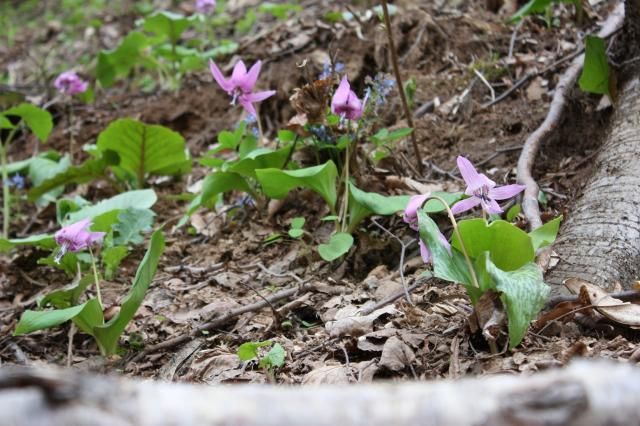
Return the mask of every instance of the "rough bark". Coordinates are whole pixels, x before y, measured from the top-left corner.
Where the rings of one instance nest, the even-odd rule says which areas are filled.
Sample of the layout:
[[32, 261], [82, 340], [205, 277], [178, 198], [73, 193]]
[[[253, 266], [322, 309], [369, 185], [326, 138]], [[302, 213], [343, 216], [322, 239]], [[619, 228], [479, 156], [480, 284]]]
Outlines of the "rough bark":
[[393, 383], [357, 386], [281, 387], [255, 385], [214, 387], [156, 382], [98, 376], [66, 370], [15, 370], [7, 368], [0, 370], [0, 423], [4, 426], [86, 425], [105, 426], [130, 425], [176, 426], [185, 425], [331, 425], [457, 425], [548, 425], [623, 425], [640, 424], [640, 406], [637, 401], [640, 390], [640, 368], [633, 365], [608, 361], [578, 361], [565, 368], [527, 377], [506, 375], [456, 381]]
[[640, 277], [640, 200], [640, 127], [640, 68], [637, 61], [637, 54], [640, 50], [640, 0], [626, 0], [625, 5], [625, 18], [622, 34], [616, 48], [615, 59], [624, 65], [616, 71], [622, 82], [618, 92], [619, 98], [605, 139], [593, 165], [594, 173], [588, 181], [567, 217], [554, 248], [559, 257], [559, 262], [547, 275], [547, 281], [552, 285], [552, 293], [557, 294], [566, 292], [561, 284], [566, 278], [575, 277], [589, 281], [611, 291], [617, 282], [627, 289]]
[[627, 82], [620, 92], [620, 99], [612, 118], [608, 134], [593, 165], [594, 172], [566, 219], [554, 248], [560, 257], [559, 264], [547, 275], [547, 281], [553, 285], [556, 293], [561, 291], [560, 283], [568, 277], [578, 277], [610, 290], [616, 281], [628, 289], [633, 280], [640, 276], [640, 204], [640, 169], [639, 165], [640, 147], [640, 80], [636, 77]]

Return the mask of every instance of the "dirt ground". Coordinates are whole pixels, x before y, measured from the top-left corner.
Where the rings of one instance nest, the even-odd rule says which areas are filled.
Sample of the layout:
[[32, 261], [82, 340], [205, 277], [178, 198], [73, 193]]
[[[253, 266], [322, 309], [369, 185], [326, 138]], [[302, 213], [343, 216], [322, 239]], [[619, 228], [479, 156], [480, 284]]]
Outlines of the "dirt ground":
[[[473, 308], [463, 288], [427, 277], [416, 246], [408, 252], [405, 273], [411, 292], [411, 304], [403, 297], [381, 307], [380, 303], [402, 292], [399, 275], [400, 245], [369, 221], [362, 223], [355, 248], [342, 260], [327, 264], [306, 247], [291, 240], [266, 245], [265, 238], [276, 232], [285, 233], [291, 217], [304, 216], [318, 238], [332, 231], [319, 220], [327, 213], [321, 199], [303, 191], [293, 191], [274, 215], [250, 206], [228, 213], [202, 210], [192, 217], [193, 228], [182, 228], [167, 234], [167, 247], [145, 301], [123, 336], [123, 355], [103, 360], [91, 337], [79, 333], [74, 336], [73, 367], [102, 371], [120, 370], [129, 375], [208, 383], [235, 382], [320, 383], [365, 382], [377, 379], [427, 379], [539, 370], [563, 365], [575, 356], [629, 359], [635, 348], [638, 335], [613, 326], [575, 322], [555, 323], [538, 333], [529, 332], [519, 347], [492, 353], [481, 335], [471, 333], [467, 321]], [[555, 83], [566, 64], [551, 65], [578, 50], [578, 31], [591, 31], [608, 10], [607, 1], [588, 11], [586, 22], [577, 27], [570, 7], [558, 6], [553, 27], [547, 27], [542, 19], [528, 19], [519, 27], [504, 23], [506, 14], [487, 10], [485, 1], [398, 2], [393, 24], [403, 76], [416, 79], [414, 117], [421, 154], [429, 166], [422, 177], [412, 171], [413, 154], [408, 139], [400, 143], [393, 158], [363, 172], [364, 190], [393, 194], [412, 193], [411, 189], [392, 184], [400, 177], [409, 177], [431, 189], [458, 190], [465, 188], [455, 168], [456, 155], [466, 155], [496, 182], [513, 182], [515, 165], [523, 142], [545, 117]], [[330, 54], [343, 63], [357, 94], [363, 92], [365, 77], [391, 70], [384, 31], [376, 18], [360, 22], [329, 24], [320, 18], [336, 5], [324, 2], [307, 2], [303, 10], [284, 22], [258, 21], [252, 33], [241, 40], [238, 55], [246, 61], [264, 60], [260, 87], [277, 89], [277, 96], [261, 108], [266, 134], [271, 136], [295, 114], [288, 97], [321, 71], [323, 58]], [[207, 69], [189, 76], [178, 92], [134, 93], [124, 83], [104, 92], [93, 105], [76, 105], [74, 127], [76, 144], [94, 143], [98, 133], [116, 118], [134, 117], [148, 123], [161, 124], [182, 133], [194, 158], [205, 152], [220, 131], [233, 128], [241, 118], [238, 108], [229, 108], [227, 96], [217, 88]], [[65, 275], [35, 264], [42, 254], [35, 250], [21, 250], [0, 259], [0, 363], [5, 364], [67, 363], [68, 326], [20, 337], [10, 336], [23, 309], [33, 306], [38, 295], [67, 284]], [[549, 202], [543, 206], [545, 219], [570, 212], [571, 204], [586, 176], [609, 111], [597, 109], [598, 99], [575, 92], [568, 117], [554, 137], [542, 149], [537, 162], [536, 177]], [[46, 101], [51, 98], [36, 87], [29, 59], [43, 50], [63, 48], [53, 26], [18, 33], [15, 47], [0, 49], [0, 66], [11, 68], [19, 83], [33, 88]], [[180, 345], [140, 353], [140, 341], [146, 349], [181, 335], [221, 313], [302, 284], [312, 287], [266, 308], [240, 315]], [[159, 195], [157, 223], [170, 230], [187, 206], [173, 196], [206, 175], [207, 169], [197, 165], [191, 174], [175, 181], [161, 181], [152, 186]], [[278, 341], [287, 350], [286, 364], [271, 378], [253, 364], [242, 364], [235, 351], [244, 341]], [[51, 206], [36, 212], [26, 204], [13, 227], [16, 237], [56, 230], [55, 209]], [[336, 336], [326, 326], [342, 308], [377, 308], [366, 327]], [[107, 308], [125, 293], [144, 251], [130, 255], [117, 278], [104, 284], [103, 299]], [[68, 150], [67, 109], [58, 101], [49, 106], [57, 123], [46, 148]], [[394, 90], [383, 110], [381, 125], [405, 127], [399, 98]], [[94, 200], [116, 194], [103, 181], [76, 187], [68, 193]], [[43, 147], [27, 136], [12, 145], [10, 160], [24, 159]], [[415, 237], [398, 216], [376, 220], [406, 242]], [[550, 68], [493, 106], [486, 105], [529, 72]], [[113, 14], [110, 26], [120, 35], [132, 27], [135, 17]], [[89, 43], [54, 60], [69, 63], [93, 48]], [[229, 194], [226, 205], [235, 204], [241, 194]], [[238, 2], [237, 17], [250, 2]]]

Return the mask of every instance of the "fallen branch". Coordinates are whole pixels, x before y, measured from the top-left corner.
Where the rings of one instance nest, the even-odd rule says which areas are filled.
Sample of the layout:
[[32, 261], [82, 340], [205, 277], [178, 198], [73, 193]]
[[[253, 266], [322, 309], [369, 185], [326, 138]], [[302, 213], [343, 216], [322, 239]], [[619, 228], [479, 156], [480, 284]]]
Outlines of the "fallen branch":
[[452, 381], [393, 383], [353, 386], [280, 387], [260, 385], [228, 386], [210, 386], [168, 383], [99, 376], [67, 369], [3, 368], [0, 372], [0, 407], [3, 425], [57, 425], [80, 424], [103, 425], [126, 424], [162, 426], [167, 425], [291, 425], [295, 424], [336, 425], [477, 425], [607, 425], [640, 424], [637, 396], [640, 391], [640, 368], [629, 364], [606, 361], [575, 361], [568, 367], [531, 376], [503, 375]]
[[[517, 170], [517, 181], [526, 186], [522, 203], [522, 210], [530, 225], [531, 231], [542, 226], [538, 201], [539, 188], [532, 174], [533, 166], [541, 144], [559, 125], [567, 103], [569, 91], [574, 85], [582, 69], [584, 58], [584, 54], [575, 57], [557, 84], [548, 114], [542, 124], [527, 138], [518, 161]], [[624, 5], [620, 1], [609, 16], [598, 33], [598, 37], [607, 37], [620, 28], [624, 19]], [[550, 249], [546, 248], [538, 257], [538, 263], [545, 271], [548, 265], [550, 256]]]

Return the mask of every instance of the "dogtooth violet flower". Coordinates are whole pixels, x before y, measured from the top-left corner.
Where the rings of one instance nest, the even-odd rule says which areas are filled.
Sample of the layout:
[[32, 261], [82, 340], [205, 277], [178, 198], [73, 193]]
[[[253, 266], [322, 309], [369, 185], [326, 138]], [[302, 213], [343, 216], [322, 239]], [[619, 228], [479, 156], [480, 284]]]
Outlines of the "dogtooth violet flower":
[[213, 13], [216, 7], [216, 0], [197, 0], [196, 3], [196, 10], [201, 13], [207, 15]]
[[87, 248], [95, 242], [101, 242], [105, 235], [105, 232], [92, 232], [88, 230], [91, 225], [90, 219], [85, 219], [70, 225], [66, 226], [55, 233], [54, 238], [60, 248], [55, 257], [57, 264], [66, 252], [76, 252]]
[[78, 94], [83, 93], [87, 90], [88, 86], [88, 82], [83, 80], [73, 71], [65, 71], [58, 76], [54, 82], [54, 87], [60, 92], [65, 95], [72, 96]]
[[261, 67], [261, 61], [257, 61], [248, 71], [243, 61], [239, 61], [235, 66], [229, 79], [225, 78], [218, 66], [210, 59], [210, 70], [214, 78], [219, 86], [232, 97], [231, 105], [235, 105], [236, 101], [250, 114], [256, 116], [257, 114], [253, 103], [262, 101], [274, 95], [276, 92], [272, 90], [259, 92], [253, 92]]
[[457, 164], [463, 178], [467, 185], [465, 192], [470, 197], [454, 204], [451, 210], [454, 215], [469, 210], [478, 205], [481, 205], [482, 209], [489, 214], [501, 214], [503, 210], [496, 200], [505, 200], [514, 197], [525, 189], [524, 185], [515, 184], [502, 186], [496, 186], [496, 183], [483, 174], [479, 173], [468, 159], [462, 156], [457, 156]]
[[[427, 194], [412, 196], [409, 201], [404, 211], [403, 220], [414, 230], [419, 231], [417, 212], [431, 195], [428, 192]], [[422, 259], [425, 263], [429, 263], [431, 259], [431, 252], [425, 242], [419, 238], [419, 246]], [[445, 236], [442, 233], [438, 232], [438, 238], [451, 254], [451, 247]]]
[[331, 105], [331, 112], [349, 120], [357, 120], [362, 116], [367, 99], [366, 95], [364, 101], [362, 101], [358, 98], [354, 91], [351, 90], [350, 85], [346, 76], [344, 76], [332, 98]]

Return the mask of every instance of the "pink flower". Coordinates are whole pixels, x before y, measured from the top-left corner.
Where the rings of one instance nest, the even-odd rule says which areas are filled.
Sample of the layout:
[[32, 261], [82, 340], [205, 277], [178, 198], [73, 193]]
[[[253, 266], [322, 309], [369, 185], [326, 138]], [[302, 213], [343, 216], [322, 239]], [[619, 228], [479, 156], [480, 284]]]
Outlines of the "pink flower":
[[73, 96], [80, 93], [84, 93], [88, 87], [88, 82], [83, 80], [73, 71], [67, 71], [62, 73], [58, 76], [54, 82], [54, 87], [59, 91], [64, 94], [69, 96]]
[[92, 232], [88, 230], [91, 225], [90, 219], [85, 219], [71, 225], [64, 227], [55, 233], [54, 237], [56, 242], [61, 247], [55, 257], [55, 261], [59, 262], [62, 257], [67, 251], [76, 252], [87, 248], [95, 242], [101, 242], [105, 235], [105, 232]]
[[[418, 195], [411, 197], [404, 211], [403, 219], [412, 229], [417, 231], [419, 230], [417, 212], [427, 200], [430, 196], [430, 192], [422, 195]], [[425, 242], [421, 239], [419, 239], [419, 246], [422, 259], [425, 263], [429, 263], [431, 259], [431, 252]], [[445, 236], [439, 232], [438, 238], [451, 254], [451, 247]]]
[[197, 0], [196, 3], [196, 7], [197, 11], [203, 14], [208, 15], [213, 13], [216, 7], [216, 0]]
[[465, 192], [470, 197], [456, 203], [451, 209], [454, 215], [471, 209], [479, 204], [488, 214], [499, 214], [504, 211], [495, 200], [505, 200], [513, 197], [525, 189], [524, 185], [515, 184], [496, 187], [496, 183], [489, 179], [486, 175], [478, 173], [476, 169], [468, 159], [462, 156], [457, 156], [457, 165], [467, 185]]
[[221, 71], [214, 62], [210, 59], [210, 70], [215, 80], [221, 88], [231, 96], [232, 100], [231, 104], [234, 105], [237, 100], [249, 114], [256, 116], [257, 114], [253, 103], [262, 101], [274, 95], [276, 92], [272, 90], [271, 91], [253, 92], [253, 90], [260, 72], [261, 65], [261, 61], [257, 61], [248, 71], [243, 61], [239, 61], [234, 67], [231, 77], [229, 79], [225, 78]]
[[335, 114], [347, 119], [352, 120], [358, 119], [362, 116], [367, 97], [365, 97], [364, 102], [360, 101], [355, 93], [350, 89], [350, 85], [346, 76], [344, 76], [341, 81], [336, 91], [333, 96], [331, 103], [331, 111]]

